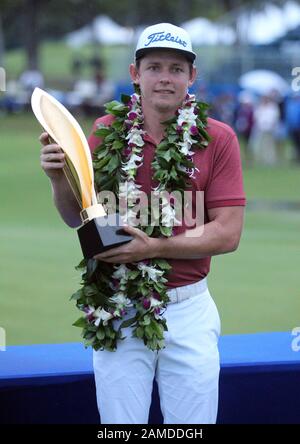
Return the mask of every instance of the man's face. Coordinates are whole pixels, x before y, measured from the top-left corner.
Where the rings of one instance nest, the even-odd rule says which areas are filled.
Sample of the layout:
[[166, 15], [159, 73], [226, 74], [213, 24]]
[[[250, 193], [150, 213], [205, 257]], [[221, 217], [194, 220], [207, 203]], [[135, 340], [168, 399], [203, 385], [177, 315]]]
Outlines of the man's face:
[[139, 69], [134, 65], [130, 65], [130, 72], [133, 81], [140, 86], [143, 106], [147, 109], [151, 108], [159, 112], [174, 112], [180, 106], [186, 95], [188, 87], [192, 85], [195, 79], [196, 73], [196, 69], [192, 67], [185, 57], [173, 51], [162, 50], [152, 51], [141, 59]]

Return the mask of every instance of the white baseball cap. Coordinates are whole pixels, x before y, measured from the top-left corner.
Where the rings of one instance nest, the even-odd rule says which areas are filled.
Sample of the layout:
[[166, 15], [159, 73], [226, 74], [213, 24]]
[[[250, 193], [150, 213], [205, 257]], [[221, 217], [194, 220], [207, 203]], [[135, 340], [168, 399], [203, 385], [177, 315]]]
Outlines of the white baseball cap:
[[193, 63], [197, 54], [193, 53], [191, 40], [188, 34], [184, 29], [168, 23], [160, 23], [148, 27], [143, 31], [139, 38], [136, 49], [135, 56], [136, 60], [144, 56], [144, 54], [153, 49], [164, 48], [179, 51], [184, 55]]

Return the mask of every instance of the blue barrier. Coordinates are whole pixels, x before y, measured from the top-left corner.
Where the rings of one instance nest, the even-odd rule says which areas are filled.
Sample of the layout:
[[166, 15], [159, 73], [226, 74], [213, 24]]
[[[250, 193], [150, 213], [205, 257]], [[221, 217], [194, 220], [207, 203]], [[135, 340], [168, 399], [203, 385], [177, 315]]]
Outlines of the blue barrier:
[[[79, 343], [68, 343], [64, 344], [48, 344], [25, 346], [9, 346], [6, 351], [0, 353], [0, 424], [42, 423], [47, 424], [83, 424], [99, 422], [95, 396], [95, 389], [92, 368], [92, 352]], [[219, 345], [221, 359], [220, 392], [218, 423], [244, 424], [248, 423], [253, 424], [262, 423], [269, 424], [300, 423], [300, 353], [292, 350], [292, 335], [288, 332], [275, 332], [244, 335], [229, 335], [221, 337]], [[149, 421], [154, 425], [162, 422], [156, 383], [154, 385]]]

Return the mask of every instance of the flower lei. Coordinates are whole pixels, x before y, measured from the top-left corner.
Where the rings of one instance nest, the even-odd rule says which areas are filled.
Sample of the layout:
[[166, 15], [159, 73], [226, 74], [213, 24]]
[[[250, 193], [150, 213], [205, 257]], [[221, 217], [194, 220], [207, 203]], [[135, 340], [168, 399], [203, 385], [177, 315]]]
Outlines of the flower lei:
[[[92, 346], [95, 350], [104, 349], [112, 351], [116, 350], [118, 341], [123, 340], [122, 329], [131, 326], [133, 336], [141, 339], [148, 348], [154, 351], [164, 347], [164, 332], [168, 329], [163, 315], [168, 299], [166, 284], [166, 275], [171, 268], [167, 261], [163, 259], [145, 260], [129, 264], [109, 264], [92, 259], [84, 260], [76, 268], [82, 270], [82, 287], [70, 298], [76, 301], [77, 307], [85, 314], [72, 324], [81, 328], [85, 346]], [[115, 101], [106, 104], [106, 113], [114, 115], [114, 122], [108, 127], [100, 124], [94, 135], [102, 138], [102, 142], [94, 151], [94, 161], [95, 183], [98, 190], [109, 190], [121, 197], [126, 195], [128, 202], [128, 211], [127, 216], [130, 223], [140, 186], [135, 181], [138, 168], [143, 164], [143, 149], [144, 143], [143, 116], [140, 96], [137, 92], [131, 96], [121, 95], [122, 103]], [[167, 122], [165, 137], [157, 147], [152, 166], [154, 173], [153, 179], [160, 184], [155, 188], [156, 192], [177, 190], [182, 192], [188, 187], [188, 179], [193, 176], [195, 168], [192, 159], [194, 152], [191, 148], [206, 148], [210, 139], [206, 129], [206, 111], [208, 107], [205, 103], [196, 101], [195, 96], [187, 94], [182, 106], [177, 112], [175, 117]], [[174, 202], [163, 199], [160, 209], [159, 225], [137, 226], [151, 237], [170, 237], [175, 220]], [[147, 215], [151, 214], [150, 202]]]

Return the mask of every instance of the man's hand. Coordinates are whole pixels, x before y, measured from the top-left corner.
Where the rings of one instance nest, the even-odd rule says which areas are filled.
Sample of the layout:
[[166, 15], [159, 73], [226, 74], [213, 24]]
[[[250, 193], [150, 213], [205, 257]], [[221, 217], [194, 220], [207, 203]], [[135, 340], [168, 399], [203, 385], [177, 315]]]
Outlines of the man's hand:
[[152, 258], [156, 256], [156, 250], [158, 239], [149, 237], [149, 236], [139, 229], [134, 227], [129, 226], [125, 226], [121, 228], [134, 237], [133, 240], [124, 245], [112, 249], [97, 255], [93, 258], [101, 261], [111, 263], [130, 263]]
[[43, 132], [39, 138], [40, 141], [43, 146], [41, 150], [40, 160], [42, 169], [43, 169], [48, 177], [53, 181], [62, 179], [64, 175], [63, 170], [65, 163], [65, 156], [59, 145], [53, 143], [53, 144], [49, 143], [49, 135], [47, 132]]
[[49, 135], [46, 131], [40, 135], [39, 139], [42, 145], [40, 160], [41, 166], [51, 181], [54, 203], [65, 223], [71, 227], [78, 227], [81, 223], [80, 212], [81, 208], [79, 206], [67, 180], [63, 170], [65, 163], [65, 155], [60, 146], [54, 143], [49, 143]]

